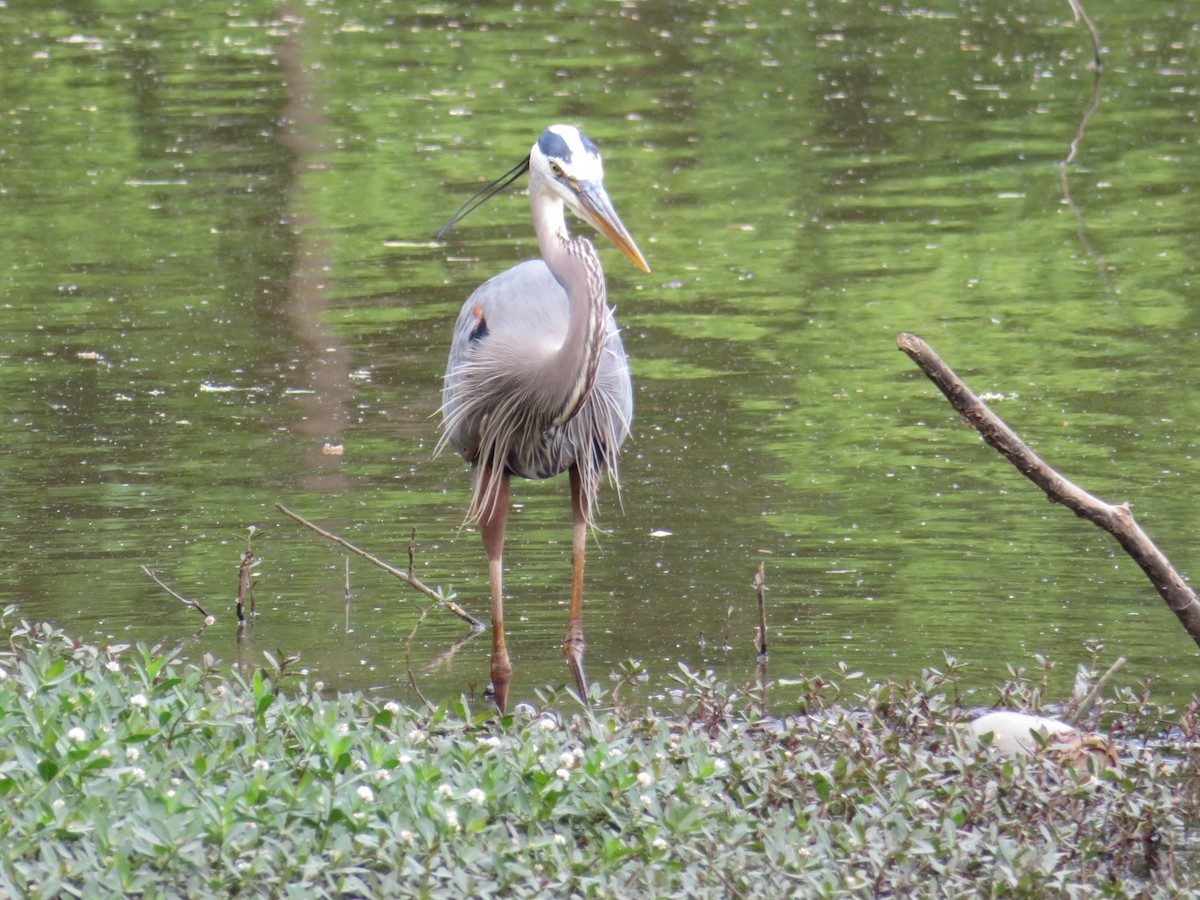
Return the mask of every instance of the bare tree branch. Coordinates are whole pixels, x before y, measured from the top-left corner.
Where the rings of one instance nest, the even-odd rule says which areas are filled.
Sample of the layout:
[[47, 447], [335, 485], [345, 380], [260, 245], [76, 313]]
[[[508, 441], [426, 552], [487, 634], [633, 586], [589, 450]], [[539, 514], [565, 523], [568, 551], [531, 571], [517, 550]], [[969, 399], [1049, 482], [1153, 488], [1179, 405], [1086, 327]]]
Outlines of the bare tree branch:
[[898, 347], [910, 357], [942, 392], [965, 420], [980, 433], [987, 442], [1047, 494], [1050, 501], [1059, 503], [1111, 534], [1141, 568], [1193, 640], [1200, 646], [1200, 599], [1137, 524], [1127, 504], [1111, 505], [1089, 494], [1051, 468], [1035, 453], [974, 394], [922, 339], [904, 332], [897, 337]]
[[185, 597], [175, 591], [166, 584], [150, 569], [146, 565], [141, 566], [142, 571], [156, 583], [161, 588], [184, 605], [194, 609], [201, 614], [205, 621], [205, 625], [211, 624], [209, 620], [215, 620], [201, 605], [199, 602]]
[[[274, 506], [283, 514], [310, 529], [325, 538], [362, 557], [410, 586], [419, 592], [444, 605], [448, 610], [461, 619], [469, 623], [474, 630], [482, 631], [485, 626], [438, 590], [427, 586], [410, 571], [398, 569], [336, 535], [284, 507], [280, 502]], [[412, 557], [410, 548], [410, 562]]]

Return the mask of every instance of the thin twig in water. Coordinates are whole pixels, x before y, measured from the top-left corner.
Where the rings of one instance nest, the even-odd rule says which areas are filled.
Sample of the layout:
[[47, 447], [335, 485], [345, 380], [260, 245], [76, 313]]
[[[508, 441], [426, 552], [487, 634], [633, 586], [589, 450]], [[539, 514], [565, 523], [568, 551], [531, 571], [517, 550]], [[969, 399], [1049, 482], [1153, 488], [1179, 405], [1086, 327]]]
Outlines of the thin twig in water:
[[1107, 288], [1112, 289], [1106, 261], [1096, 250], [1089, 238], [1083, 213], [1072, 196], [1069, 181], [1069, 167], [1074, 163], [1089, 120], [1098, 108], [1101, 96], [1101, 71], [1099, 35], [1094, 25], [1083, 9], [1080, 0], [1069, 0], [1077, 21], [1083, 21], [1091, 34], [1095, 61], [1092, 92], [1089, 104], [1079, 122], [1070, 144], [1067, 156], [1056, 164], [1059, 171], [1063, 201], [1073, 213], [1077, 223], [1077, 236], [1089, 256], [1095, 261], [1098, 271]]
[[274, 506], [283, 514], [329, 540], [358, 555], [404, 582], [414, 589], [443, 605], [456, 616], [465, 621], [476, 631], [482, 631], [485, 625], [465, 611], [456, 603], [443, 595], [441, 591], [427, 586], [413, 574], [400, 570], [288, 509], [279, 502]]
[[1093, 59], [1098, 70], [1102, 65], [1102, 59], [1100, 37], [1096, 27], [1084, 9], [1081, 0], [1068, 0], [1076, 20], [1083, 22], [1090, 35], [1093, 49]]
[[925, 342], [911, 334], [903, 333], [897, 337], [897, 346], [914, 361], [946, 397], [957, 412], [995, 449], [1044, 492], [1051, 501], [1059, 503], [1112, 535], [1144, 572], [1193, 640], [1200, 646], [1200, 599], [1135, 521], [1128, 504], [1111, 505], [1091, 495], [1055, 471], [1036, 454], [971, 391]]
[[1076, 725], [1088, 714], [1103, 690], [1116, 672], [1125, 664], [1126, 658], [1122, 656], [1117, 659], [1096, 683], [1088, 694], [1070, 714], [1064, 717], [1067, 724]]
[[425, 607], [405, 642], [405, 662], [406, 672], [411, 686], [421, 701], [431, 709], [435, 709], [434, 705], [430, 703], [420, 690], [413, 672], [411, 664], [411, 652], [412, 646], [421, 624], [432, 609], [439, 604], [435, 603]]
[[186, 606], [194, 609], [201, 614], [205, 621], [206, 626], [215, 622], [215, 618], [213, 617], [203, 608], [199, 602], [185, 597], [173, 590], [167, 585], [151, 570], [147, 566], [142, 565], [141, 570], [166, 592]]

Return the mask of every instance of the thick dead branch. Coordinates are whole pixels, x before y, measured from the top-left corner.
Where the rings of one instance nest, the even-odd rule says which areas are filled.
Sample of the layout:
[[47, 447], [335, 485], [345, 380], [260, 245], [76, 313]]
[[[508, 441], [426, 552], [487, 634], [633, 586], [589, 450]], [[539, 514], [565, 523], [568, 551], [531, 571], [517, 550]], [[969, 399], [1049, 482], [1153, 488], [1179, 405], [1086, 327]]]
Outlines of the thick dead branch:
[[1127, 504], [1111, 505], [1089, 494], [1055, 471], [1036, 454], [973, 393], [922, 339], [904, 332], [896, 338], [899, 348], [912, 358], [967, 422], [978, 431], [987, 442], [1047, 494], [1050, 501], [1059, 503], [1111, 534], [1141, 568], [1193, 640], [1200, 646], [1200, 600], [1136, 522]]
[[[398, 569], [336, 535], [284, 507], [280, 502], [274, 505], [283, 514], [317, 533], [327, 539], [358, 555], [404, 582], [417, 591], [442, 604], [452, 613], [469, 624], [475, 631], [483, 631], [484, 625], [439, 591], [426, 585], [411, 572]], [[410, 562], [413, 556], [410, 548]]]
[[216, 621], [215, 618], [210, 615], [200, 604], [199, 602], [185, 597], [175, 591], [166, 584], [151, 570], [146, 566], [142, 564], [141, 568], [144, 573], [153, 580], [156, 584], [173, 597], [178, 600], [186, 606], [194, 609], [201, 614], [204, 619], [206, 627]]

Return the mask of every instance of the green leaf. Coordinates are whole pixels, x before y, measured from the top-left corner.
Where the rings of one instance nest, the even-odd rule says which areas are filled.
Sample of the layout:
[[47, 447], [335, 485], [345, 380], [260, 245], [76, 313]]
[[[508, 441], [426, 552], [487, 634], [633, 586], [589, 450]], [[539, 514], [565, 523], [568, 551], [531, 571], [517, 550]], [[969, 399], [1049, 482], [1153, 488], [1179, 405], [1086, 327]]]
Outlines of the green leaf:
[[823, 803], [828, 802], [831, 795], [832, 789], [830, 781], [820, 772], [814, 772], [812, 776], [813, 787], [818, 797]]

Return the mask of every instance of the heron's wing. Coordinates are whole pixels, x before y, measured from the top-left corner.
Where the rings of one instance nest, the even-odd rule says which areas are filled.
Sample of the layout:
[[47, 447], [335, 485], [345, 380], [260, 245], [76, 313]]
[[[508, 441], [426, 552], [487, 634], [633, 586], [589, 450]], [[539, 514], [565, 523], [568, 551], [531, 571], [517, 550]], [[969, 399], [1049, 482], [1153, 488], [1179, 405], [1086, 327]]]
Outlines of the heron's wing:
[[[450, 445], [467, 459], [473, 459], [479, 448], [479, 431], [485, 410], [480, 405], [478, 388], [499, 372], [471, 370], [473, 363], [486, 354], [490, 369], [523, 366], [534, 357], [557, 349], [565, 338], [569, 312], [568, 300], [565, 291], [541, 259], [522, 263], [490, 279], [474, 291], [463, 304], [456, 322], [444, 379], [442, 403], [443, 433], [437, 449]], [[476, 346], [487, 341], [487, 353], [479, 354]]]

